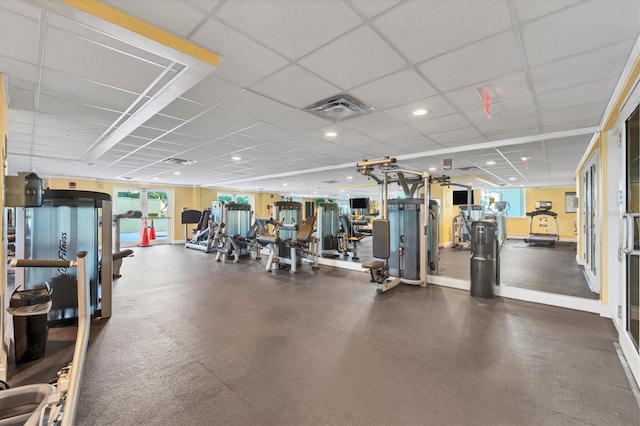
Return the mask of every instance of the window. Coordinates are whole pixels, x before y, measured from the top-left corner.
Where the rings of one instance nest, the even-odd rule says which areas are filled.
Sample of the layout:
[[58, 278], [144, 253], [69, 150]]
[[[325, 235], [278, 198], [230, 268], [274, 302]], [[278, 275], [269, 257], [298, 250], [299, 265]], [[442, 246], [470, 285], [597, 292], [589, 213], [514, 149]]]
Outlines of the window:
[[226, 203], [234, 202], [240, 204], [244, 204], [253, 205], [253, 196], [244, 194], [226, 193], [219, 193], [217, 199]]
[[524, 189], [491, 189], [489, 190], [482, 190], [482, 195], [481, 204], [487, 209], [490, 207], [493, 209], [494, 206], [490, 206], [490, 198], [494, 198], [494, 201], [506, 201], [508, 204], [508, 208], [507, 215], [510, 217], [525, 217], [525, 204]]

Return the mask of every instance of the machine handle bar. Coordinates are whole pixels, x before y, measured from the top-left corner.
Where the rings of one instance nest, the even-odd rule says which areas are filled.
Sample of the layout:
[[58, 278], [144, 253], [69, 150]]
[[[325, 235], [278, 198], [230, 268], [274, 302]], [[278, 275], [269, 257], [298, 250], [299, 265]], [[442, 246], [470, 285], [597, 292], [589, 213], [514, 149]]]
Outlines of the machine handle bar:
[[633, 249], [634, 245], [634, 239], [633, 224], [634, 220], [640, 218], [640, 212], [628, 212], [623, 215], [623, 220], [622, 224], [623, 228], [623, 246], [621, 249], [622, 252], [629, 255], [640, 255], [640, 250]]
[[[77, 266], [77, 261], [73, 260], [49, 260], [27, 259], [12, 259], [10, 263], [11, 267], [16, 267], [29, 268], [33, 267], [52, 268], [62, 268], [73, 267]], [[86, 257], [86, 252], [79, 252], [77, 257]]]

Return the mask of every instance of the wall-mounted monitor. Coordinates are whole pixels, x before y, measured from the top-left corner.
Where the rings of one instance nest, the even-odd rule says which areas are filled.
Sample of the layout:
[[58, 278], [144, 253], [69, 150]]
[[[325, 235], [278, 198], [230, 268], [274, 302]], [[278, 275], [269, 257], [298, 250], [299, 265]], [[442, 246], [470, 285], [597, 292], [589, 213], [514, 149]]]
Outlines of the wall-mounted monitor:
[[454, 190], [453, 193], [453, 205], [461, 205], [474, 204], [474, 192], [470, 190], [471, 198], [470, 200], [468, 200], [468, 191], [466, 190]]
[[350, 208], [353, 209], [361, 209], [368, 210], [369, 208], [369, 198], [352, 198], [348, 201], [350, 201]]

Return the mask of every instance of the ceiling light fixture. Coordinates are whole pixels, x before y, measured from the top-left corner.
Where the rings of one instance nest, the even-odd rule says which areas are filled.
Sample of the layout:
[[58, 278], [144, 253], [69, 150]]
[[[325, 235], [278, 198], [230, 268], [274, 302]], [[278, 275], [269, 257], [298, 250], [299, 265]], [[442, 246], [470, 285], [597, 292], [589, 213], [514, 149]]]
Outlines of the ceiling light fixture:
[[156, 181], [160, 179], [159, 177], [153, 177], [152, 179]]
[[531, 158], [527, 156], [522, 155], [524, 156], [521, 157], [521, 160], [526, 162], [527, 161]]
[[233, 156], [230, 158], [234, 161], [239, 161], [243, 159], [239, 156]]
[[496, 161], [488, 161], [484, 164], [491, 166], [491, 165], [495, 165], [496, 163]]
[[353, 177], [349, 175], [348, 177], [347, 175], [347, 179], [351, 180]]
[[431, 167], [427, 170], [431, 171], [435, 171], [438, 169], [435, 167]]
[[516, 177], [511, 177], [507, 180], [511, 181], [515, 181], [516, 179]]
[[413, 113], [414, 116], [422, 116], [427, 114], [429, 112], [425, 109], [416, 109], [418, 110], [414, 110]]
[[337, 133], [332, 131], [328, 131], [330, 132], [326, 132], [325, 135], [327, 137], [336, 137], [337, 135]]
[[173, 174], [176, 175], [181, 175], [181, 172], [179, 171], [174, 171]]
[[285, 186], [288, 186], [288, 183], [284, 183], [281, 185]]

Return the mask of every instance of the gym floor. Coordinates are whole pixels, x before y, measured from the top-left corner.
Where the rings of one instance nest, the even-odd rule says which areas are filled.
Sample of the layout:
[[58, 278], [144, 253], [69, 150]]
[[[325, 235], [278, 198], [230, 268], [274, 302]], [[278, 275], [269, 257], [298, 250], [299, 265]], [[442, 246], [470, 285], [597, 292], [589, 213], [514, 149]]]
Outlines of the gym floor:
[[[608, 424], [638, 424], [640, 411], [615, 350], [616, 332], [611, 321], [593, 314], [505, 299], [481, 300], [470, 297], [468, 292], [436, 286], [426, 287], [401, 286], [384, 295], [377, 295], [366, 273], [326, 267], [314, 272], [305, 264], [295, 276], [285, 270], [263, 273], [263, 263], [248, 258], [238, 264], [215, 262], [214, 256], [176, 246], [166, 245], [135, 249], [135, 257], [124, 260], [121, 278], [115, 283], [113, 316], [109, 321], [94, 323], [80, 398], [77, 424], [458, 424]], [[45, 360], [20, 366], [11, 384], [35, 378], [71, 348], [60, 351], [61, 341], [74, 333], [69, 328], [50, 330], [50, 354]]]

